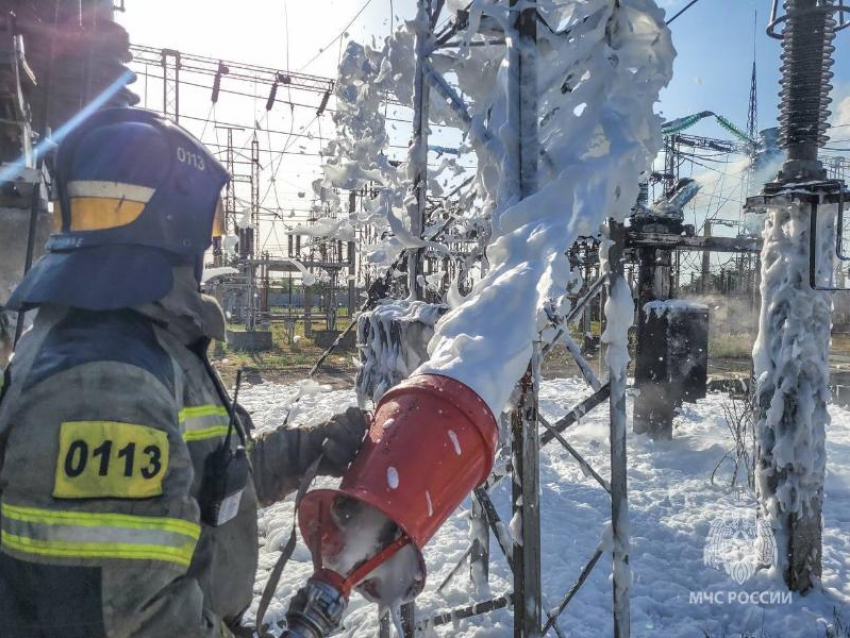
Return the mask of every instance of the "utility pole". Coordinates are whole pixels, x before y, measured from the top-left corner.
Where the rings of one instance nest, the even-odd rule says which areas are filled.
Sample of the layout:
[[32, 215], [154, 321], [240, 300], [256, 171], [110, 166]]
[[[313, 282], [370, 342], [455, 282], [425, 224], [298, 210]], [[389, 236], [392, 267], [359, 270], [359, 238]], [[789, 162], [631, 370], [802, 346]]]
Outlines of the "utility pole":
[[[704, 250], [702, 253], [701, 276], [701, 291], [702, 295], [707, 295], [711, 292], [710, 265], [711, 250]], [[703, 233], [704, 237], [708, 238], [712, 237], [712, 220], [708, 218], [704, 222], [704, 229]]]
[[668, 136], [665, 140], [664, 151], [665, 149], [665, 172], [664, 177], [665, 195], [673, 191], [679, 179], [678, 160], [678, 136], [674, 134]]
[[[353, 322], [356, 309], [356, 245], [354, 240], [348, 242], [347, 247], [348, 275], [348, 320]], [[349, 194], [349, 213], [352, 218], [356, 211], [356, 191], [352, 190]]]
[[[778, 566], [790, 591], [807, 592], [819, 583], [822, 566], [822, 512], [826, 455], [825, 445], [828, 390], [828, 361], [832, 306], [831, 295], [818, 281], [832, 274], [834, 235], [831, 209], [823, 210], [820, 222], [817, 217], [818, 207], [837, 200], [844, 190], [843, 182], [828, 181], [817, 154], [826, 139], [834, 32], [847, 25], [842, 16], [850, 7], [836, 6], [832, 0], [784, 0], [785, 15], [777, 16], [777, 3], [773, 8], [767, 34], [782, 41], [782, 67], [780, 117], [780, 143], [787, 157], [776, 182], [766, 185], [762, 195], [747, 202], [766, 210], [765, 240], [761, 258], [761, 306], [759, 336], [754, 354], [754, 373], [757, 380], [757, 442], [756, 476], [762, 517], [769, 523], [778, 548]], [[841, 16], [841, 24], [836, 28], [836, 12]], [[785, 24], [781, 34], [775, 33], [779, 24]]]
[[257, 247], [259, 234], [259, 212], [260, 172], [259, 143], [255, 132], [252, 138], [251, 145], [250, 201], [250, 226], [240, 230], [240, 249], [244, 238], [247, 245], [239, 252], [245, 255], [245, 264], [248, 275], [247, 306], [247, 314], [246, 327], [251, 331], [255, 329], [257, 321], [257, 275], [256, 271], [259, 252]]
[[[417, 0], [417, 9], [415, 44], [415, 59], [413, 131], [413, 139], [408, 156], [408, 162], [413, 172], [413, 197], [407, 208], [411, 234], [417, 238], [421, 238], [424, 228], [424, 219], [427, 202], [429, 117], [430, 97], [430, 85], [425, 76], [425, 69], [429, 61], [432, 33], [432, 15], [431, 0]], [[408, 284], [408, 293], [410, 298], [416, 300], [422, 299], [424, 290], [420, 282], [422, 249], [407, 250]]]
[[216, 128], [226, 130], [225, 168], [231, 177], [225, 188], [224, 209], [224, 230], [225, 234], [236, 233], [236, 199], [235, 186], [236, 182], [235, 165], [235, 151], [233, 139], [233, 134], [234, 130], [240, 131], [245, 129], [238, 127], [217, 125]]
[[260, 218], [260, 151], [258, 139], [255, 131], [251, 143], [251, 174], [250, 178], [251, 194], [250, 203], [251, 207], [250, 212], [251, 227], [248, 234], [250, 241], [250, 246], [248, 250], [249, 257], [256, 258], [260, 255], [257, 246], [259, 242]]

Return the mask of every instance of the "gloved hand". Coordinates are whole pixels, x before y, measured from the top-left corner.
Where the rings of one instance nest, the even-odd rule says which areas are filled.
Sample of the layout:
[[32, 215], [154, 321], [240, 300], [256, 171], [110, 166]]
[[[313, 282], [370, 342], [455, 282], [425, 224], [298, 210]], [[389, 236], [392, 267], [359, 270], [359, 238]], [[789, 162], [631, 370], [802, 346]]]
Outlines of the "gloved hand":
[[321, 453], [323, 458], [319, 468], [320, 474], [340, 477], [356, 455], [363, 441], [368, 425], [365, 414], [353, 406], [343, 413], [335, 415], [326, 423], [311, 427], [282, 427], [255, 437], [250, 447], [250, 456], [253, 469], [254, 484], [259, 501], [264, 506], [280, 501], [297, 488], [302, 476]]
[[334, 415], [328, 422], [308, 429], [302, 433], [301, 450], [301, 462], [306, 466], [313, 462], [319, 453], [323, 454], [323, 459], [319, 467], [319, 474], [330, 476], [341, 477], [348, 465], [353, 461], [363, 442], [369, 424], [363, 412], [355, 407], [349, 407], [345, 412]]

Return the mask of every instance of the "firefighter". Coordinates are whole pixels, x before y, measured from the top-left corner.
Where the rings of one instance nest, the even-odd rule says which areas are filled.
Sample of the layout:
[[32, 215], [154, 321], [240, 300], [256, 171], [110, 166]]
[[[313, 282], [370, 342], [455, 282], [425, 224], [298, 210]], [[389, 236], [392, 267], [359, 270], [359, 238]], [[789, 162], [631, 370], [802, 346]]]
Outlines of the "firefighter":
[[203, 256], [210, 244], [220, 193], [229, 177], [212, 155], [192, 136], [154, 113], [130, 108], [106, 110], [94, 115], [63, 141], [56, 156], [54, 229], [45, 254], [16, 289], [7, 305], [14, 310], [38, 309], [33, 326], [21, 339], [6, 371], [0, 403], [0, 630], [3, 638], [181, 638], [231, 636], [252, 599], [258, 551], [257, 507], [279, 501], [296, 488], [305, 470], [316, 462], [320, 473], [339, 476], [358, 451], [367, 427], [362, 413], [353, 408], [314, 428], [281, 428], [253, 438], [206, 357], [210, 340], [224, 338], [225, 321], [217, 303], [199, 292]]

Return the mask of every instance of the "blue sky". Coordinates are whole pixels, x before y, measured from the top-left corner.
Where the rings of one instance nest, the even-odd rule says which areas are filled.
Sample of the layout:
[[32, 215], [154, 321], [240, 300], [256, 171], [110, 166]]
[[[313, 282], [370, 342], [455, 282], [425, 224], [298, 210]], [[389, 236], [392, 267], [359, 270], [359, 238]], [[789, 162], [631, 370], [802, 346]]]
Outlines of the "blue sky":
[[[366, 43], [385, 37], [391, 30], [391, 8], [395, 24], [415, 14], [415, 0], [187, 0], [126, 0], [127, 11], [118, 18], [128, 29], [132, 42], [218, 58], [334, 76], [340, 50], [349, 38]], [[746, 123], [754, 39], [758, 68], [759, 128], [776, 125], [780, 43], [764, 34], [771, 0], [700, 0], [671, 25], [677, 54], [674, 79], [656, 108], [668, 120], [707, 110], [722, 114], [743, 128]], [[256, 119], [269, 129], [301, 131], [287, 155], [275, 155], [271, 149], [280, 147], [281, 137], [262, 132], [260, 136], [262, 175], [276, 175], [273, 189], [264, 189], [263, 206], [291, 211], [295, 222], [309, 214], [310, 182], [321, 173], [318, 150], [333, 134], [333, 124], [327, 116], [313, 123], [318, 94], [304, 94], [289, 98], [310, 104], [291, 111], [281, 104], [268, 116], [264, 112], [265, 94], [253, 99], [224, 94], [213, 112], [210, 108], [209, 90], [186, 87], [180, 99], [184, 109], [198, 119], [180, 121], [208, 144], [222, 144], [222, 133], [214, 124], [229, 121], [244, 124], [246, 131], [234, 134], [237, 147], [248, 148]], [[850, 29], [837, 36], [833, 84], [836, 103], [843, 101], [842, 128], [833, 130], [834, 145], [850, 148]], [[743, 195], [738, 174], [742, 166], [729, 164], [704, 172], [705, 192], [725, 208], [710, 213], [737, 217]], [[411, 127], [401, 122], [390, 124], [395, 147], [389, 150], [390, 157], [403, 158]], [[154, 106], [161, 104], [161, 91], [152, 68], [148, 84], [141, 78], [134, 89]], [[707, 119], [688, 132], [727, 139], [730, 135]], [[686, 5], [689, 0], [659, 0], [670, 16]], [[262, 243], [273, 250], [280, 240], [265, 230]], [[452, 135], [435, 130], [436, 140], [452, 139]], [[396, 116], [409, 119], [409, 112], [397, 111]], [[697, 225], [704, 213], [694, 212]], [[754, 31], [754, 12], [759, 12]]]
[[[279, 67], [301, 68], [309, 60], [308, 71], [333, 76], [341, 38], [315, 57], [326, 44], [335, 38], [366, 3], [361, 0], [240, 0], [238, 11], [233, 8], [236, 3], [226, 0], [127, 0], [128, 11], [121, 19], [130, 31], [132, 41], [157, 46], [166, 46], [201, 54]], [[780, 43], [764, 35], [771, 0], [700, 0], [671, 25], [677, 53], [674, 81], [663, 94], [660, 110], [668, 120], [703, 110], [717, 111], [743, 127], [746, 122], [754, 35], [759, 78], [759, 122], [762, 128], [776, 123]], [[371, 0], [358, 18], [347, 30], [348, 37], [363, 41], [384, 37], [390, 29], [390, 8], [394, 11], [396, 21], [413, 16], [416, 0]], [[835, 94], [840, 98], [850, 94], [850, 28], [836, 39]], [[670, 16], [686, 5], [689, 0], [658, 0]], [[722, 136], [722, 131], [708, 121], [694, 132]], [[754, 14], [758, 12], [757, 27], [754, 34]]]
[[[723, 114], [742, 127], [746, 123], [753, 52], [753, 28], [754, 12], [758, 11], [757, 28], [755, 35], [758, 81], [759, 123], [761, 128], [775, 125], [779, 90], [780, 42], [767, 37], [765, 32], [770, 6], [770, 0], [702, 0], [671, 24], [677, 55], [674, 79], [662, 96], [661, 110], [668, 119], [704, 110], [710, 110]], [[836, 96], [843, 97], [850, 93], [850, 29], [837, 35], [833, 84]], [[667, 0], [663, 3], [670, 15], [687, 4], [687, 0]], [[707, 134], [722, 136], [720, 131], [706, 123]]]

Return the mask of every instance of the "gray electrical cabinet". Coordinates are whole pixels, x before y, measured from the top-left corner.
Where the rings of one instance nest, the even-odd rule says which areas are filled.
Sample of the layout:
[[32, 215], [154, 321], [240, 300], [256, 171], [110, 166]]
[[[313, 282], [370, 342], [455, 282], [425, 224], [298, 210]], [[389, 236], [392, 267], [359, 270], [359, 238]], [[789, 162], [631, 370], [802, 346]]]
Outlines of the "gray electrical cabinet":
[[709, 312], [708, 306], [678, 300], [648, 302], [640, 314], [644, 325], [639, 326], [640, 336], [635, 369], [635, 386], [638, 391], [634, 409], [634, 430], [639, 433], [650, 433], [667, 438], [672, 437], [672, 420], [676, 409], [684, 402], [694, 403], [706, 395], [708, 354]]

